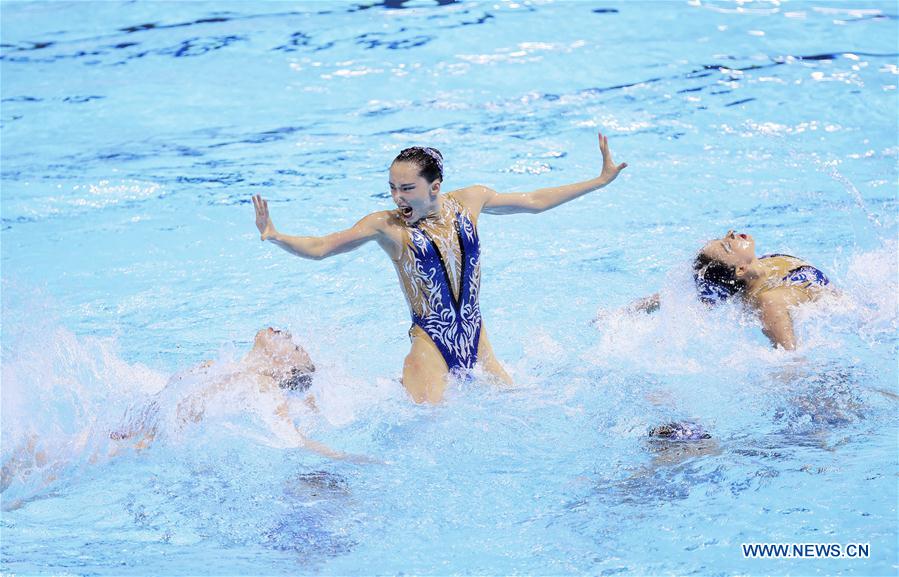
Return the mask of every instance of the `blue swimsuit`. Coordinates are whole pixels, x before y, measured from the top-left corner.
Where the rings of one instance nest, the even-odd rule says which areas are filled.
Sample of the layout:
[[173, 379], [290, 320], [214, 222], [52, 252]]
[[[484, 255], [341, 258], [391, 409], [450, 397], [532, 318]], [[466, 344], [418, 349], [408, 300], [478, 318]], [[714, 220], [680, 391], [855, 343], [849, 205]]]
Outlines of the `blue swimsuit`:
[[780, 281], [784, 285], [797, 285], [807, 287], [814, 285], [822, 287], [829, 285], [830, 281], [824, 273], [815, 267], [793, 256], [784, 254], [771, 254], [759, 257], [759, 260], [780, 257], [788, 261], [792, 265]]
[[[759, 261], [767, 259], [773, 275], [768, 279], [751, 294], [745, 296], [750, 297], [756, 297], [763, 291], [786, 286], [794, 286], [812, 290], [827, 286], [831, 283], [823, 272], [799, 258], [783, 254], [772, 254], [759, 257]], [[700, 299], [707, 304], [714, 304], [722, 302], [728, 299], [733, 295], [733, 291], [716, 282], [711, 282], [702, 278], [698, 273], [693, 273]]]
[[453, 199], [448, 198], [454, 219], [453, 226], [461, 257], [460, 284], [458, 292], [454, 296], [446, 258], [454, 258], [453, 254], [442, 254], [434, 240], [419, 224], [408, 227], [411, 241], [409, 259], [403, 268], [410, 284], [407, 294], [413, 323], [422, 329], [431, 339], [442, 355], [450, 371], [459, 371], [473, 368], [476, 362], [481, 326], [481, 317], [479, 304], [480, 266], [479, 260], [480, 250], [477, 232], [466, 211]]

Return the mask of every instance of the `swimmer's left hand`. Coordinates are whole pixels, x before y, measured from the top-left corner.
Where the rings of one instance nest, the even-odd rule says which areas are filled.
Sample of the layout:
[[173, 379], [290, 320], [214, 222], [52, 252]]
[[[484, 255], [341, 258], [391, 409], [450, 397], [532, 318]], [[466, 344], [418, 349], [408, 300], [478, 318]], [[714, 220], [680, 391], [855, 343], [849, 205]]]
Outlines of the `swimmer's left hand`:
[[616, 165], [613, 160], [608, 144], [607, 137], [599, 133], [598, 135], [600, 150], [602, 154], [603, 162], [602, 171], [600, 177], [607, 184], [613, 181], [623, 169], [628, 166], [626, 162]]

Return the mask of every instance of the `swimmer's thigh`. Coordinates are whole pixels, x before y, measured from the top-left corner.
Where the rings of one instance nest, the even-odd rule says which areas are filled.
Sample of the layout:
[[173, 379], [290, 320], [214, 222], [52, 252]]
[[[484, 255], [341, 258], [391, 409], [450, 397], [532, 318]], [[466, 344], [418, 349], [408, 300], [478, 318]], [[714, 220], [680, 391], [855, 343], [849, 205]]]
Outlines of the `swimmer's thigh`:
[[478, 349], [478, 362], [486, 372], [505, 384], [512, 384], [512, 380], [496, 357], [491, 344], [484, 328], [482, 326]]
[[435, 403], [442, 400], [445, 388], [448, 371], [446, 364], [436, 347], [428, 336], [416, 326], [411, 333], [412, 347], [404, 362], [403, 373], [403, 385], [416, 403]]

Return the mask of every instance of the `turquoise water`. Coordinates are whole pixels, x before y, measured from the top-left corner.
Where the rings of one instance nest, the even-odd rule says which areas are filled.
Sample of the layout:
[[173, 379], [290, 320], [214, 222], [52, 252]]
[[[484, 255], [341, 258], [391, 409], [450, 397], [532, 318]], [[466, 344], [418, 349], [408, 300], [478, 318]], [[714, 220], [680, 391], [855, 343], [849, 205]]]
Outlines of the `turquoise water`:
[[[307, 574], [809, 574], [894, 575], [897, 571], [897, 83], [897, 8], [892, 2], [595, 2], [421, 3], [3, 2], [0, 64], [2, 171], [2, 461], [33, 436], [48, 460], [2, 494], [2, 571], [15, 574], [168, 575]], [[400, 148], [416, 144], [436, 146], [446, 155], [446, 190], [480, 182], [506, 192], [588, 179], [599, 171], [596, 131], [607, 133], [616, 159], [631, 165], [611, 186], [546, 214], [482, 218], [482, 310], [494, 347], [518, 384], [507, 391], [477, 381], [452, 385], [441, 407], [414, 407], [397, 381], [407, 346], [408, 313], [388, 259], [374, 245], [322, 262], [298, 260], [257, 239], [250, 196], [263, 193], [280, 230], [317, 235], [349, 226], [366, 213], [391, 207], [385, 169]], [[228, 364], [248, 349], [255, 331], [270, 324], [290, 329], [316, 362], [316, 413], [294, 398], [290, 413], [307, 436], [388, 464], [332, 463], [296, 449], [269, 430], [266, 400], [250, 394], [215, 398], [204, 421], [182, 429], [163, 419], [160, 439], [147, 450], [106, 458], [110, 431], [164, 386], [170, 375], [209, 358]], [[731, 228], [752, 233], [761, 252], [796, 253], [826, 271], [843, 295], [799, 312], [797, 353], [772, 351], [752, 318], [736, 307], [707, 312], [689, 295], [689, 262], [699, 245]], [[870, 543], [870, 559], [744, 559], [739, 544], [749, 542]], [[687, 417], [702, 423], [716, 438], [709, 451], [681, 456], [646, 443], [650, 426]], [[629, 317], [619, 307], [658, 289], [666, 306], [655, 316]], [[160, 401], [169, 412], [186, 391], [170, 386]]]

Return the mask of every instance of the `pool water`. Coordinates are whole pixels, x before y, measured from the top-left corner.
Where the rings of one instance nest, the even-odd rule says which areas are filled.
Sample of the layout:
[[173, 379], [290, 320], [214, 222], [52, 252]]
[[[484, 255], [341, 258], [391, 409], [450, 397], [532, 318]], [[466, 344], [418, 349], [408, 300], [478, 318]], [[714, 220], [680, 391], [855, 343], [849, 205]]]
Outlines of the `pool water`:
[[[452, 2], [391, 0], [383, 2], [3, 2], [0, 56], [2, 176], [2, 460], [42, 453], [2, 494], [2, 571], [9, 574], [188, 575], [552, 574], [895, 575], [897, 571], [897, 103], [897, 12], [895, 2]], [[482, 312], [496, 352], [517, 382], [502, 390], [480, 379], [452, 383], [441, 406], [414, 406], [397, 380], [408, 348], [408, 312], [388, 258], [373, 244], [325, 261], [304, 261], [258, 240], [250, 196], [263, 194], [280, 231], [316, 235], [348, 227], [369, 212], [391, 208], [386, 167], [402, 147], [435, 146], [446, 156], [446, 191], [478, 182], [502, 191], [523, 191], [587, 179], [599, 173], [596, 132], [607, 134], [616, 161], [630, 165], [611, 186], [544, 214], [481, 218]], [[752, 316], [732, 305], [708, 312], [692, 295], [689, 266], [698, 246], [731, 228], [753, 234], [760, 252], [796, 253], [825, 271], [841, 293], [797, 311], [799, 351], [773, 351]], [[201, 421], [184, 426], [171, 418], [180, 398], [209, 382], [200, 376], [166, 388], [169, 376], [210, 358], [229, 368], [250, 347], [255, 331], [269, 325], [287, 328], [315, 361], [315, 411], [292, 396], [290, 415], [307, 436], [382, 464], [332, 462], [299, 449], [273, 430], [270, 401], [244, 389], [214, 397]], [[866, 559], [746, 559], [741, 543], [870, 543]], [[150, 448], [109, 456], [110, 432], [156, 399], [160, 434]], [[714, 438], [701, 445], [649, 442], [650, 427], [685, 418], [701, 424]], [[655, 316], [626, 314], [621, 307], [660, 289], [664, 306]]]

